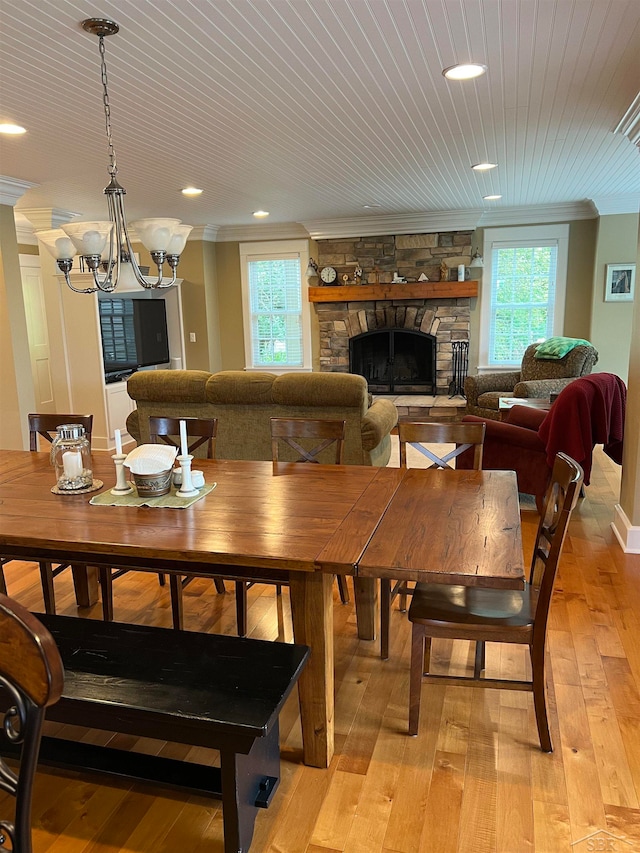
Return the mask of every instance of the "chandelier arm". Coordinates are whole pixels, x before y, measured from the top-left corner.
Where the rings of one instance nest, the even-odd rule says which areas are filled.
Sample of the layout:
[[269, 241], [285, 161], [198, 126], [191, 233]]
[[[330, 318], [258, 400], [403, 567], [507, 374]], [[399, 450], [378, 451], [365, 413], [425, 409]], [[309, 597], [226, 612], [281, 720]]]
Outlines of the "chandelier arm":
[[108, 199], [113, 204], [114, 210], [114, 219], [120, 226], [123, 239], [123, 244], [126, 248], [134, 275], [138, 283], [145, 289], [154, 289], [160, 287], [162, 283], [162, 265], [158, 266], [158, 278], [155, 282], [146, 278], [142, 273], [138, 264], [129, 235], [124, 207], [123, 194], [118, 193]]
[[[89, 294], [97, 292], [101, 288], [97, 287], [91, 288], [78, 288], [74, 286], [71, 279], [68, 271], [63, 271], [66, 283], [73, 292], [85, 294]], [[94, 281], [95, 279], [95, 273], [94, 275]]]

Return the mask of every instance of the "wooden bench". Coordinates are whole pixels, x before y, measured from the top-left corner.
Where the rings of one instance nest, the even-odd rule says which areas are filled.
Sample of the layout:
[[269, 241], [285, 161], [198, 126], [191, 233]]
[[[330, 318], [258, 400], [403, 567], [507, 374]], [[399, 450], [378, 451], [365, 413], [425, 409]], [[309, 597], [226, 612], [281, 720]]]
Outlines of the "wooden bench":
[[249, 851], [257, 809], [267, 807], [278, 784], [280, 768], [278, 715], [310, 655], [306, 646], [239, 638], [43, 614], [36, 614], [56, 640], [65, 668], [65, 684], [61, 700], [46, 711], [47, 720], [220, 750], [219, 768], [50, 737], [43, 737], [39, 761], [68, 768], [104, 772], [213, 796], [222, 799], [225, 853]]

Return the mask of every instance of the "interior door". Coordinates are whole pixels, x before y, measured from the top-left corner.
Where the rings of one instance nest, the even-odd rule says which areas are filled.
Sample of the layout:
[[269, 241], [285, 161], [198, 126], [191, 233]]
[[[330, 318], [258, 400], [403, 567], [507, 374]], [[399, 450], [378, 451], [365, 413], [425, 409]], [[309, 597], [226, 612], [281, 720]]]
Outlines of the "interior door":
[[36, 410], [41, 413], [55, 413], [55, 404], [51, 371], [51, 361], [48, 331], [39, 256], [25, 255], [19, 255], [31, 364]]

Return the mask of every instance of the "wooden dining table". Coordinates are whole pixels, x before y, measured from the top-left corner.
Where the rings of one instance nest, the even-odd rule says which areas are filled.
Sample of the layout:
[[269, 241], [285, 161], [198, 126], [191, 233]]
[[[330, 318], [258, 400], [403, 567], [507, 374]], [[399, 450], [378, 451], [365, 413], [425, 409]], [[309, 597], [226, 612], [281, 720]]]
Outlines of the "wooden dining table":
[[[516, 480], [514, 472], [433, 471], [429, 470], [197, 459], [207, 482], [217, 485], [208, 495], [187, 508], [175, 508], [90, 505], [91, 494], [53, 495], [54, 475], [46, 453], [0, 450], [0, 555], [27, 560], [48, 560], [158, 572], [289, 581], [295, 641], [311, 647], [311, 657], [299, 683], [304, 762], [312, 766], [327, 767], [334, 752], [333, 573], [354, 575], [359, 636], [372, 640], [375, 635], [377, 577], [387, 577], [512, 588], [523, 587], [524, 571]], [[93, 453], [93, 470], [106, 492], [115, 485], [115, 467], [108, 453]]]

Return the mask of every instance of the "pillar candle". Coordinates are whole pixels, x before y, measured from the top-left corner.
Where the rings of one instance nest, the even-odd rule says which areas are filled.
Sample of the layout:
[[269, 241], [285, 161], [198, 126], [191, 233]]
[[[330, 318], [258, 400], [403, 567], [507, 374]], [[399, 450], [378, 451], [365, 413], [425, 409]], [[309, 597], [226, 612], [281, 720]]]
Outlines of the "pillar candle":
[[186, 420], [180, 420], [180, 429], [181, 451], [181, 456], [188, 456], [188, 448], [187, 437]]
[[78, 477], [82, 474], [82, 459], [80, 451], [65, 451], [62, 455], [63, 469], [65, 476], [71, 479]]
[[458, 281], [464, 281], [465, 277], [465, 269], [464, 265], [458, 265]]

